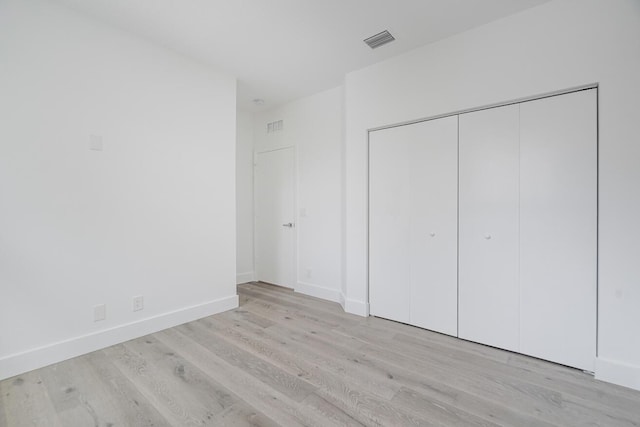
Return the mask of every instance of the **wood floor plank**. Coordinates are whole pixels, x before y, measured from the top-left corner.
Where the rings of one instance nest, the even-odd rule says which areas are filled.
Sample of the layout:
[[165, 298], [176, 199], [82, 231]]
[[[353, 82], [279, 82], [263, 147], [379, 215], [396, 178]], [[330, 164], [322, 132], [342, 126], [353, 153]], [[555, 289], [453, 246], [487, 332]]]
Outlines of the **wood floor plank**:
[[1, 381], [0, 384], [0, 394], [2, 395], [3, 417], [5, 424], [0, 425], [23, 427], [21, 426], [63, 427], [58, 414], [55, 409], [46, 388], [41, 378], [42, 370], [31, 372]]
[[581, 387], [588, 383], [588, 388], [598, 393], [604, 393], [625, 399], [628, 395], [628, 389], [612, 384], [599, 381], [579, 370], [570, 368], [550, 362], [516, 353], [459, 339], [443, 334], [376, 317], [367, 317], [363, 323], [371, 333], [381, 331], [395, 333], [397, 337], [401, 334], [416, 340], [434, 344], [439, 344], [463, 351], [472, 356], [479, 356], [479, 360], [488, 359], [512, 366], [524, 371], [534, 372], [541, 377], [552, 377], [553, 381], [561, 381]]
[[[388, 383], [384, 385], [379, 383], [370, 385], [365, 383], [365, 389], [369, 390], [373, 388], [383, 390], [387, 387], [397, 387], [404, 383], [420, 388], [422, 384], [416, 381], [415, 373], [407, 371], [401, 367], [368, 358], [366, 352], [357, 350], [351, 346], [352, 341], [337, 334], [332, 334], [328, 331], [316, 331], [313, 326], [303, 333], [278, 329], [286, 326], [304, 331], [304, 327], [300, 327], [299, 321], [281, 323], [280, 325], [268, 328], [273, 332], [272, 337], [273, 341], [280, 340], [281, 344], [286, 344], [291, 348], [293, 344], [309, 341], [308, 345], [311, 349], [332, 359], [353, 362], [348, 366], [332, 367], [332, 370], [340, 369], [348, 378], [356, 370], [362, 374], [360, 378], [365, 378], [369, 381], [375, 380]], [[522, 413], [511, 412], [497, 403], [475, 398], [483, 403], [485, 410], [490, 410], [494, 414], [499, 414], [498, 420], [506, 421], [505, 425], [512, 425], [511, 422], [519, 422], [526, 421], [532, 424], [545, 425], [540, 419], [529, 418]], [[458, 413], [462, 417], [473, 418], [473, 414], [464, 414], [460, 411], [454, 411], [453, 403], [449, 404], [444, 400], [438, 400], [436, 394], [431, 394], [430, 398], [436, 401], [445, 412]], [[476, 419], [475, 425], [485, 423], [490, 425], [495, 415], [491, 415], [485, 420]], [[290, 334], [294, 335], [294, 341], [281, 341]], [[313, 359], [313, 355], [305, 354], [300, 354], [302, 359]], [[435, 382], [430, 378], [433, 383], [442, 389], [446, 387], [443, 383]], [[448, 420], [449, 423], [464, 423], [468, 421]], [[396, 388], [390, 392], [395, 394]], [[363, 379], [359, 384], [363, 385]], [[435, 416], [431, 412], [430, 417]], [[476, 413], [482, 417], [482, 413]]]
[[277, 291], [279, 296], [296, 303], [301, 304], [314, 309], [326, 311], [341, 316], [351, 316], [346, 314], [339, 304], [314, 297], [298, 293], [294, 291], [274, 285], [271, 285], [260, 282], [251, 282], [242, 289], [247, 291], [256, 290], [265, 290], [270, 295], [274, 295]]
[[[323, 338], [324, 332], [317, 332], [305, 336], [317, 342], [311, 344], [313, 351], [332, 358], [341, 359], [355, 363], [350, 367], [344, 367], [340, 368], [346, 378], [351, 377], [355, 369], [362, 372], [362, 378], [380, 378], [380, 381], [385, 381], [396, 386], [393, 380], [393, 376], [387, 371], [376, 366], [369, 366], [364, 358], [365, 355], [356, 352], [352, 352], [345, 348], [337, 350], [345, 352], [339, 355], [329, 354], [335, 350], [330, 347], [334, 339], [328, 336]], [[452, 405], [436, 401], [429, 409], [425, 405], [424, 412], [428, 414], [430, 420], [437, 419], [441, 423], [448, 425], [467, 425], [473, 420], [474, 425], [495, 425], [491, 420], [485, 420], [460, 410], [456, 410]], [[297, 360], [313, 360], [313, 354], [299, 352], [299, 348], [295, 346], [296, 342], [282, 340], [288, 333], [279, 329], [271, 337], [273, 345], [281, 344], [287, 347]], [[264, 330], [261, 336], [252, 336], [253, 341], [269, 338]], [[325, 390], [331, 392], [331, 398], [346, 400], [344, 396], [337, 397], [335, 390]], [[224, 337], [228, 337], [238, 333], [237, 331], [228, 331], [221, 331]], [[296, 321], [283, 323], [291, 327], [298, 328], [300, 323]], [[362, 379], [358, 384], [363, 388], [369, 390], [373, 388], [385, 389], [378, 384], [371, 387], [362, 387]], [[327, 375], [325, 372], [324, 381], [319, 381], [321, 387], [327, 384], [326, 379]], [[302, 339], [302, 335], [298, 332], [298, 339]], [[279, 328], [284, 325], [280, 325], [269, 329]], [[330, 371], [335, 371], [337, 367], [332, 367]], [[397, 389], [391, 392], [394, 396]], [[313, 376], [309, 379], [314, 382]], [[313, 368], [308, 370], [313, 372]], [[273, 352], [270, 357], [273, 358]]]
[[264, 283], [249, 283], [238, 286], [240, 307], [0, 382], [0, 427], [29, 426], [207, 426], [461, 426], [465, 425], [543, 427], [564, 426], [640, 427], [640, 392], [599, 381], [578, 370], [375, 317], [364, 318], [345, 313], [339, 305]]
[[[336, 303], [327, 301], [293, 292], [287, 293], [277, 293], [261, 287], [259, 283], [254, 286], [246, 286], [241, 292], [252, 301], [256, 300], [260, 301], [281, 303], [293, 309], [302, 309], [322, 313], [329, 316], [335, 316], [348, 319], [351, 318], [356, 319], [357, 317], [347, 313]], [[274, 288], [274, 286], [268, 285], [268, 287]], [[363, 320], [360, 317], [359, 321]]]
[[[478, 371], [482, 373], [485, 379], [504, 377], [513, 379], [512, 384], [521, 390], [525, 390], [540, 396], [552, 396], [553, 402], [560, 401], [569, 408], [578, 407], [581, 414], [596, 416], [605, 407], [615, 408], [619, 415], [619, 420], [626, 418], [629, 425], [634, 425], [632, 421], [632, 414], [627, 413], [626, 409], [632, 406], [620, 398], [611, 399], [608, 395], [599, 391], [589, 392], [589, 388], [575, 386], [571, 383], [549, 376], [544, 376], [525, 370], [519, 369], [509, 364], [499, 363], [487, 358], [470, 357], [468, 352], [450, 347], [443, 348], [437, 344], [418, 340], [409, 335], [398, 333], [392, 339], [392, 347], [401, 352], [410, 350], [415, 357], [429, 360], [452, 366], [455, 370], [471, 372]], [[588, 408], [581, 408], [585, 400], [592, 401]], [[554, 391], [558, 389], [562, 391], [558, 394]]]
[[[463, 366], [432, 358], [424, 359], [388, 348], [368, 346], [362, 349], [368, 356], [391, 361], [396, 364], [414, 367], [417, 376], [424, 372], [428, 372], [427, 384], [434, 379], [440, 382], [451, 384], [454, 388], [468, 391], [477, 396], [482, 396], [494, 402], [503, 402], [516, 409], [523, 414], [530, 414], [546, 422], [561, 425], [587, 425], [595, 420], [601, 425], [607, 425], [606, 420], [599, 411], [589, 407], [585, 407], [582, 402], [563, 395], [561, 391], [526, 382], [517, 377], [503, 375]], [[625, 426], [636, 426], [635, 421], [626, 417], [620, 418], [616, 412], [616, 425]]]
[[312, 316], [308, 316], [298, 312], [282, 312], [281, 310], [269, 308], [260, 304], [250, 303], [247, 306], [247, 310], [251, 310], [251, 314], [266, 318], [272, 321], [272, 326], [277, 325], [282, 326], [310, 334], [314, 337], [330, 339], [333, 344], [337, 342], [346, 347], [352, 349], [356, 349], [364, 345], [370, 343], [356, 337], [344, 335], [337, 331], [336, 327], [331, 324], [327, 324], [319, 320]]
[[198, 339], [200, 343], [213, 353], [235, 367], [249, 373], [256, 378], [268, 384], [276, 390], [295, 401], [303, 401], [307, 396], [315, 391], [315, 387], [297, 377], [286, 372], [271, 363], [222, 340], [218, 339], [212, 339], [212, 336], [205, 333], [206, 329], [198, 322], [183, 325], [178, 329], [188, 336]]
[[[145, 397], [135, 385], [113, 364], [111, 359], [102, 351], [98, 351], [89, 354], [83, 357], [96, 373], [97, 378], [101, 381], [108, 393], [108, 399], [112, 401], [117, 411], [123, 415], [124, 421], [124, 425], [133, 425], [143, 427], [150, 427], [168, 425], [169, 423]], [[90, 396], [92, 401], [96, 398], [94, 396]]]
[[216, 415], [212, 425], [217, 426], [240, 427], [247, 427], [251, 426], [262, 427], [276, 427], [280, 425], [248, 405], [243, 402], [235, 404]]
[[[498, 400], [490, 401], [479, 395], [470, 395], [466, 389], [454, 389], [448, 386], [449, 377], [439, 369], [419, 370], [410, 360], [398, 358], [398, 360], [394, 359], [395, 353], [388, 353], [391, 357], [381, 358], [376, 358], [374, 348], [380, 350], [387, 349], [385, 345], [374, 347], [369, 343], [367, 347], [359, 348], [359, 352], [351, 357], [358, 357], [358, 364], [364, 368], [369, 369], [370, 374], [380, 377], [388, 377], [404, 387], [409, 387], [427, 394], [431, 400], [438, 402], [442, 405], [462, 406], [473, 414], [482, 417], [486, 417], [487, 421], [499, 420], [505, 425], [521, 424], [526, 421], [532, 425], [544, 425], [541, 420], [530, 417], [523, 413], [510, 410], [502, 405]], [[332, 342], [349, 349], [348, 341], [335, 340], [335, 336], [327, 338], [328, 342]], [[473, 402], [478, 404], [467, 407], [458, 403], [463, 399], [467, 402]], [[482, 411], [476, 410], [478, 405], [482, 405]], [[448, 398], [453, 395], [453, 400]]]
[[346, 427], [362, 427], [364, 425], [342, 410], [317, 394], [314, 393], [306, 398], [304, 402], [303, 402], [305, 406], [312, 408], [316, 411], [323, 414], [327, 420], [330, 420], [333, 424]]
[[[352, 416], [365, 425], [396, 425], [407, 422], [411, 425], [434, 425], [426, 419], [404, 413], [401, 408], [397, 408], [390, 405], [388, 400], [369, 394], [366, 390], [378, 389], [373, 392], [378, 393], [386, 388], [377, 382], [372, 386], [368, 386], [369, 382], [373, 381], [367, 372], [354, 375], [354, 371], [358, 369], [357, 363], [350, 368], [346, 366], [321, 366], [326, 358], [317, 357], [326, 350], [318, 348], [307, 349], [307, 345], [297, 341], [287, 341], [286, 332], [282, 330], [273, 334], [271, 329], [280, 327], [273, 326], [258, 332], [259, 336], [253, 336], [254, 340], [262, 340], [269, 343], [275, 348], [279, 346], [287, 348], [287, 353], [299, 361], [312, 362], [301, 368], [301, 376], [318, 385], [319, 389], [317, 393], [322, 396], [336, 407], [347, 412], [351, 412]], [[202, 322], [211, 322], [212, 331], [216, 327], [210, 319], [202, 319]], [[394, 396], [396, 389], [388, 392], [388, 397]], [[432, 418], [434, 414], [425, 414]], [[225, 334], [232, 335], [228, 330]], [[336, 371], [339, 375], [331, 374]], [[272, 348], [272, 359], [274, 352]]]
[[189, 388], [186, 384], [182, 384], [177, 378], [179, 374], [168, 373], [163, 369], [156, 366], [127, 346], [121, 344], [104, 350], [107, 355], [113, 360], [115, 365], [131, 380], [150, 403], [168, 420], [171, 425], [204, 425], [211, 418], [219, 407], [217, 401], [211, 409], [204, 405], [193, 389]]
[[[242, 330], [244, 325], [240, 325], [235, 329], [225, 329], [212, 323], [209, 333], [214, 335], [221, 339], [227, 339], [234, 340], [237, 344], [246, 346], [258, 354], [263, 354], [275, 363], [280, 365], [284, 370], [288, 370], [315, 385], [321, 390], [317, 392], [339, 404], [330, 404], [334, 409], [333, 418], [344, 420], [352, 418], [345, 412], [355, 412], [354, 417], [368, 425], [378, 418], [370, 414], [375, 414], [378, 403], [384, 403], [383, 401], [375, 402], [377, 398], [362, 390], [368, 390], [357, 377], [348, 374], [348, 370], [344, 369], [336, 373], [334, 366], [329, 368], [318, 365], [314, 352], [301, 354], [297, 347], [285, 341], [280, 337], [271, 336], [262, 331]], [[363, 406], [372, 405], [363, 412]], [[305, 399], [305, 403], [309, 403], [311, 399]], [[369, 396], [360, 397], [365, 394]], [[278, 349], [287, 349], [284, 351]]]
[[159, 341], [156, 337], [151, 335], [124, 343], [125, 347], [144, 359], [148, 364], [153, 366], [157, 375], [167, 379], [168, 384], [182, 395], [188, 397], [189, 402], [199, 404], [204, 418], [210, 417], [223, 411], [241, 400], [235, 396], [213, 379], [207, 377], [202, 371], [186, 360], [172, 349]]
[[306, 413], [300, 410], [299, 404], [250, 374], [224, 360], [208, 349], [203, 341], [207, 341], [207, 337], [202, 337], [197, 342], [182, 332], [174, 328], [154, 335], [171, 347], [181, 349], [181, 354], [209, 376], [213, 377], [253, 407], [281, 425], [290, 425], [294, 426], [303, 425], [322, 426], [321, 418], [316, 413]]
[[[245, 304], [246, 311], [253, 314], [268, 313], [267, 317], [273, 322], [279, 323], [284, 320], [290, 320], [295, 319], [318, 325], [318, 327], [330, 329], [337, 327], [345, 323], [344, 319], [328, 319], [321, 313], [313, 312], [309, 310], [305, 311], [298, 309], [289, 307], [282, 302], [280, 303], [268, 302], [261, 300], [251, 300]], [[360, 320], [350, 319], [350, 325], [357, 325]]]
[[379, 378], [369, 372], [365, 372], [357, 361], [357, 353], [341, 350], [327, 342], [315, 339], [318, 332], [313, 331], [308, 334], [302, 329], [298, 329], [299, 321], [292, 318], [281, 324], [271, 326], [263, 331], [263, 336], [269, 337], [274, 344], [278, 343], [282, 346], [286, 346], [292, 354], [301, 359], [311, 361], [326, 370], [333, 371], [352, 379], [367, 390], [370, 390], [381, 397], [389, 399], [399, 390], [399, 385], [388, 382], [386, 376]]
[[492, 421], [476, 416], [464, 409], [464, 410], [457, 406], [441, 404], [441, 402], [422, 397], [419, 393], [409, 389], [404, 388], [393, 398], [392, 403], [409, 412], [418, 415], [426, 413], [430, 414], [430, 420], [435, 421], [438, 425], [455, 426], [467, 426], [471, 425], [478, 426], [494, 427], [500, 425]]
[[[431, 389], [420, 388], [412, 384], [414, 388], [403, 387], [393, 399], [392, 402], [406, 408], [413, 408], [410, 410], [421, 412], [434, 405], [441, 407], [446, 411], [451, 413], [451, 420], [447, 420], [447, 425], [480, 425], [484, 423], [491, 425], [529, 427], [551, 427], [555, 425], [530, 416], [506, 406], [497, 404], [479, 397], [450, 388], [443, 384], [437, 385], [430, 385]], [[464, 411], [457, 410], [464, 407]], [[470, 415], [476, 417], [471, 419]]]
[[442, 334], [406, 325], [380, 318], [370, 317], [364, 321], [370, 334], [380, 330], [396, 333], [392, 338], [411, 342], [417, 347], [409, 346], [412, 351], [425, 345], [429, 347], [442, 345], [448, 347], [448, 351], [441, 348], [431, 348], [428, 354], [441, 354], [452, 350], [464, 352], [470, 359], [474, 366], [492, 364], [505, 373], [509, 372], [519, 378], [525, 377], [530, 381], [544, 387], [549, 387], [562, 390], [564, 394], [575, 396], [579, 401], [586, 400], [605, 413], [609, 410], [616, 409], [616, 418], [627, 418], [628, 422], [637, 418], [634, 400], [626, 388], [596, 380], [590, 375], [586, 375], [581, 371], [527, 356], [459, 339]]
[[[47, 386], [49, 395], [63, 425], [141, 425], [158, 425], [167, 424], [165, 420], [151, 408], [145, 406], [144, 400], [139, 400], [138, 405], [128, 404], [122, 405], [121, 401], [104, 379], [102, 371], [95, 369], [88, 357], [81, 357], [56, 364], [42, 373], [43, 384]], [[131, 393], [136, 393], [130, 386], [127, 391]]]
[[334, 303], [326, 303], [334, 306], [335, 311], [332, 309], [328, 309], [326, 305], [320, 305], [314, 304], [301, 298], [273, 295], [262, 289], [258, 289], [244, 288], [243, 293], [249, 296], [253, 296], [257, 302], [263, 303], [267, 303], [282, 307], [288, 310], [295, 311], [319, 317], [325, 322], [331, 322], [334, 326], [341, 325], [353, 325], [360, 324], [363, 320], [356, 316], [337, 311], [339, 306]]
[[[473, 357], [466, 351], [449, 346], [444, 348], [437, 343], [430, 343], [421, 340], [417, 340], [412, 336], [399, 333], [392, 338], [394, 344], [404, 343], [396, 348], [401, 351], [411, 349], [417, 356], [427, 357], [436, 354], [446, 358], [447, 363], [454, 360], [468, 369], [480, 369], [486, 372], [492, 372], [496, 375], [512, 376], [536, 386], [549, 389], [561, 386], [562, 393], [565, 398], [573, 399], [577, 402], [590, 400], [593, 410], [604, 410], [608, 408], [613, 408], [623, 417], [631, 418], [633, 414], [628, 413], [628, 409], [633, 407], [633, 402], [623, 397], [611, 395], [598, 388], [584, 386], [592, 382], [582, 372], [582, 384], [578, 384], [574, 381], [569, 381], [564, 378], [558, 378], [558, 375], [540, 375], [537, 369], [533, 371], [516, 367], [509, 363], [499, 363], [491, 359]], [[572, 371], [565, 368], [564, 371]]]

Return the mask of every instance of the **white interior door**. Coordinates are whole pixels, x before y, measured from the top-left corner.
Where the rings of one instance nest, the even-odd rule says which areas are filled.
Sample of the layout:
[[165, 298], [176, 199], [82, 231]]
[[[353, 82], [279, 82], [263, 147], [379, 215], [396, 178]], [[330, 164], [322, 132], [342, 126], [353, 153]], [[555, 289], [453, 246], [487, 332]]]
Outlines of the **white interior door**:
[[370, 134], [370, 270], [369, 285], [371, 314], [381, 316], [452, 335], [457, 335], [457, 117], [453, 116], [374, 132]]
[[596, 89], [521, 103], [521, 252], [520, 271], [521, 301], [521, 352], [593, 372], [596, 353], [597, 233], [597, 112]]
[[519, 170], [519, 105], [512, 105], [459, 115], [459, 126], [459, 337], [518, 352], [519, 342], [519, 286], [518, 282], [519, 214]]
[[255, 175], [255, 224], [256, 228], [255, 249], [255, 264], [257, 280], [292, 288], [295, 282], [295, 180], [295, 160], [293, 147], [265, 152], [256, 153]]

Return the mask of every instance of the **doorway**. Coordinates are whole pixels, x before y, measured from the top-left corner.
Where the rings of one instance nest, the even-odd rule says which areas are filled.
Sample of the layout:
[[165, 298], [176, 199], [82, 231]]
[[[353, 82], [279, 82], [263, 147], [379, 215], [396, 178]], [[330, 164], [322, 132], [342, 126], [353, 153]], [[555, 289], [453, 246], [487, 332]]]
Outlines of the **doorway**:
[[254, 166], [255, 210], [255, 260], [256, 280], [293, 289], [295, 285], [295, 250], [296, 246], [295, 213], [295, 155], [293, 147], [272, 150], [256, 153]]

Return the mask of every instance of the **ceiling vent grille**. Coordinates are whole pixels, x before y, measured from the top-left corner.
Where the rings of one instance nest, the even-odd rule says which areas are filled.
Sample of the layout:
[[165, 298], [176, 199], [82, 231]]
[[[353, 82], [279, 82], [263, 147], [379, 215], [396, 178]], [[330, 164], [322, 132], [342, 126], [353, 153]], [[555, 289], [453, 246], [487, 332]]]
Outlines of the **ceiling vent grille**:
[[381, 46], [391, 42], [395, 40], [389, 31], [385, 30], [366, 39], [364, 41], [371, 49], [375, 49]]

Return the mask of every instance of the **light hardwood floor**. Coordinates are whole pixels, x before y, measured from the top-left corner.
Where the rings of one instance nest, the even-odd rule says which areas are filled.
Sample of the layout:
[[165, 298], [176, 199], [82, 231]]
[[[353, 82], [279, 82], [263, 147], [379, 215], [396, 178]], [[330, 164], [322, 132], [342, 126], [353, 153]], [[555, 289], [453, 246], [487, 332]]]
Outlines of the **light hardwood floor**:
[[239, 285], [240, 308], [147, 336], [0, 382], [0, 426], [184, 426], [217, 425], [299, 426], [367, 425], [510, 426], [640, 426], [640, 393], [594, 380], [591, 376], [576, 370], [373, 317], [367, 319], [345, 314], [337, 304], [303, 296], [282, 288], [259, 283]]

